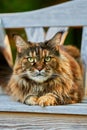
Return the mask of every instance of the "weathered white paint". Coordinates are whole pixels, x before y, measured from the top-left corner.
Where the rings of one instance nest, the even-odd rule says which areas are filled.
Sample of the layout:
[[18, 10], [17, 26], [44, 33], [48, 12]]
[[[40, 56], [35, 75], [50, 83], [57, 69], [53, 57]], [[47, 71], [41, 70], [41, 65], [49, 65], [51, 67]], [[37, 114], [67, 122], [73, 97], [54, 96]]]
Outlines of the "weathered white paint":
[[10, 98], [12, 97], [7, 96], [2, 94], [1, 96], [0, 94], [0, 111], [5, 112], [27, 112], [42, 113], [48, 113], [52, 114], [50, 113], [57, 114], [72, 114], [83, 115], [87, 115], [87, 99], [84, 99], [82, 103], [73, 104], [69, 105], [65, 105], [53, 106], [44, 107], [36, 106], [30, 106], [20, 103], [16, 101], [12, 101], [14, 100]]
[[87, 24], [87, 0], [74, 0], [76, 1], [71, 1], [57, 5], [50, 7], [34, 11], [19, 13], [12, 13], [0, 14], [0, 17], [2, 20], [5, 28], [14, 28], [12, 27], [16, 28], [29, 27], [39, 27], [46, 26], [44, 27], [49, 26], [86, 26]]

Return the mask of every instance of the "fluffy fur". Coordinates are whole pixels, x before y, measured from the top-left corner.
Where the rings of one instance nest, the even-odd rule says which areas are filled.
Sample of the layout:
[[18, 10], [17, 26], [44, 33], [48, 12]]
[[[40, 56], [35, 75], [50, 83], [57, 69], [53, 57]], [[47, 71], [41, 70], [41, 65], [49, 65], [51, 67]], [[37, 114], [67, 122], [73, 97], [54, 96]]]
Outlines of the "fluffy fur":
[[82, 99], [84, 94], [83, 83], [83, 76], [82, 67], [76, 59], [78, 59], [80, 55], [78, 49], [72, 46], [65, 46], [58, 44], [61, 42], [62, 34], [63, 33], [59, 32], [50, 40], [42, 43], [32, 43], [24, 41], [19, 35], [14, 35], [14, 39], [16, 43], [17, 49], [17, 55], [15, 63], [13, 70], [13, 73], [8, 84], [6, 88], [7, 92], [11, 95], [17, 100], [23, 103], [25, 103], [29, 105], [37, 105], [44, 106], [57, 105], [70, 104], [74, 103], [81, 102]]

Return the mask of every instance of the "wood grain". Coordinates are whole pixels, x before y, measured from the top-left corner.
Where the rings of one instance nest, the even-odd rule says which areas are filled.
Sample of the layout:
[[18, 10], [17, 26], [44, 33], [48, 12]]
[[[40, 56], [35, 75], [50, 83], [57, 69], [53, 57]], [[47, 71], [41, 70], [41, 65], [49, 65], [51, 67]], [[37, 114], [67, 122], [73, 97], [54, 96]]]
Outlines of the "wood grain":
[[87, 130], [87, 116], [83, 116], [69, 115], [63, 115], [47, 114], [41, 114], [25, 113], [0, 113], [0, 130], [78, 130], [76, 129], [81, 130]]
[[49, 26], [86, 26], [87, 24], [87, 0], [74, 0], [76, 1], [72, 1], [57, 5], [43, 9], [38, 10], [29, 12], [17, 13], [0, 14], [0, 17], [2, 20], [5, 28], [14, 28], [12, 27], [16, 28], [29, 27], [39, 27], [46, 26], [44, 27]]

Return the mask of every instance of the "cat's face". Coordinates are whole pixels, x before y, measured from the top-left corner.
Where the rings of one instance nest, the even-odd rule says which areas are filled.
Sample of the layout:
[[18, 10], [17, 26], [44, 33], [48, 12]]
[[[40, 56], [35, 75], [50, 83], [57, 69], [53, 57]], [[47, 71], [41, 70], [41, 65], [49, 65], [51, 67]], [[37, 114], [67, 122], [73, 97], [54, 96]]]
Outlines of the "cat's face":
[[47, 81], [55, 77], [56, 75], [56, 69], [58, 66], [59, 61], [58, 56], [59, 58], [59, 52], [55, 49], [57, 48], [56, 45], [50, 45], [53, 44], [52, 41], [53, 39], [49, 41], [42, 43], [36, 43], [38, 44], [32, 43], [28, 43], [23, 40], [20, 36], [15, 36], [16, 45], [17, 45], [18, 56], [15, 64], [14, 71], [15, 72], [20, 75], [24, 78], [30, 79], [38, 83], [42, 83]]
[[39, 46], [38, 46], [34, 48], [32, 47], [31, 49], [27, 49], [25, 55], [21, 58], [23, 58], [22, 61], [22, 65], [27, 74], [27, 76], [28, 78], [40, 83], [45, 81], [51, 78], [52, 78], [52, 77], [54, 73], [54, 69], [53, 64], [56, 64], [56, 59], [53, 54], [49, 53], [51, 52], [45, 49], [43, 49]]

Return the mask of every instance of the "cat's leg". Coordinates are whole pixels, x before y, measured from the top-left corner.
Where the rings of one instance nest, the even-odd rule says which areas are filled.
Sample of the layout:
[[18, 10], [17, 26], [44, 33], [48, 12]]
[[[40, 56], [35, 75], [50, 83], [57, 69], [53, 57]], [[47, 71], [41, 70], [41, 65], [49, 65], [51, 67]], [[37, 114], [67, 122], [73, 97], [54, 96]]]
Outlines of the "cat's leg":
[[35, 95], [29, 95], [25, 97], [24, 102], [25, 104], [30, 105], [37, 105], [38, 103], [37, 104], [38, 97]]
[[53, 106], [58, 104], [57, 99], [58, 98], [55, 94], [51, 93], [47, 93], [46, 95], [39, 97], [38, 101], [38, 105], [43, 106], [41, 107], [48, 106]]

